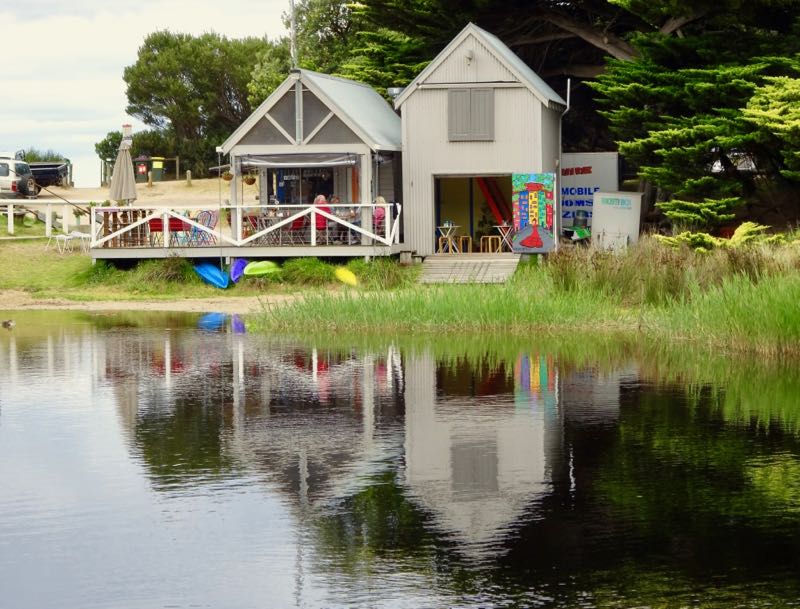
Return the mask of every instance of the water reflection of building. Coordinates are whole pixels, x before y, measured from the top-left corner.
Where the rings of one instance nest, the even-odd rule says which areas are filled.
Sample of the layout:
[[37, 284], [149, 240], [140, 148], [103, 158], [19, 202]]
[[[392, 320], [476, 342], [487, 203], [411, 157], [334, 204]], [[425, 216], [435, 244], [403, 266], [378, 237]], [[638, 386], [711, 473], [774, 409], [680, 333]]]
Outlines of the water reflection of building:
[[[515, 363], [498, 364], [499, 369], [481, 371], [465, 363], [449, 368], [450, 380], [444, 377], [448, 372], [437, 366], [431, 354], [427, 353], [406, 361], [405, 477], [410, 493], [434, 518], [439, 527], [457, 539], [461, 551], [469, 555], [480, 554], [487, 544], [495, 542], [511, 527], [534, 499], [548, 491], [548, 447], [558, 435], [558, 413], [557, 372], [551, 360], [523, 356]], [[443, 382], [451, 385], [446, 392], [441, 390]]]

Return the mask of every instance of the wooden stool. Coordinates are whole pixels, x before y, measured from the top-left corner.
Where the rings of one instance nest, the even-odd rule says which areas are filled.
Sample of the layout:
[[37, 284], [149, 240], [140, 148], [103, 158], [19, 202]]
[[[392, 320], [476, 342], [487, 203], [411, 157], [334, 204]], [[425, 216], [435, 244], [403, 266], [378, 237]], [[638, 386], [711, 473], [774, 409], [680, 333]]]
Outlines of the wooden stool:
[[456, 241], [457, 237], [438, 237], [438, 253], [457, 253], [456, 245]]
[[480, 242], [480, 251], [482, 252], [495, 253], [501, 251], [502, 242], [500, 236], [482, 236]]
[[471, 236], [467, 235], [458, 236], [459, 250], [462, 254], [467, 252], [472, 253], [472, 240]]

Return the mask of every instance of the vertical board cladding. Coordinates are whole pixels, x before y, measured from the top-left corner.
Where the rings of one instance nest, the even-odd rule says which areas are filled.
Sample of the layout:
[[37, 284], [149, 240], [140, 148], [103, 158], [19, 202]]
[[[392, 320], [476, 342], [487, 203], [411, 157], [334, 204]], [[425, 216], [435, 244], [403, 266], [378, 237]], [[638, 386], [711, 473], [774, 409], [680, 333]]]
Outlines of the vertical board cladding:
[[[475, 36], [470, 35], [459, 45], [425, 81], [425, 83], [477, 83], [500, 82], [514, 82], [518, 80], [510, 70], [485, 46], [484, 46]], [[472, 59], [468, 57], [471, 51]]]
[[406, 246], [422, 255], [429, 255], [435, 251], [434, 176], [451, 176], [466, 175], [481, 176], [543, 171], [543, 157], [557, 158], [557, 141], [554, 150], [542, 151], [542, 110], [540, 101], [526, 88], [494, 88], [494, 141], [462, 141], [450, 142], [448, 138], [448, 88], [436, 89], [419, 89], [404, 102], [402, 112], [402, 123], [404, 143], [403, 166], [403, 188]]
[[556, 161], [559, 157], [560, 153], [560, 139], [559, 128], [561, 117], [560, 111], [550, 109], [545, 106], [541, 106], [541, 131], [543, 156], [541, 162], [542, 166], [540, 171], [547, 172], [556, 172]]

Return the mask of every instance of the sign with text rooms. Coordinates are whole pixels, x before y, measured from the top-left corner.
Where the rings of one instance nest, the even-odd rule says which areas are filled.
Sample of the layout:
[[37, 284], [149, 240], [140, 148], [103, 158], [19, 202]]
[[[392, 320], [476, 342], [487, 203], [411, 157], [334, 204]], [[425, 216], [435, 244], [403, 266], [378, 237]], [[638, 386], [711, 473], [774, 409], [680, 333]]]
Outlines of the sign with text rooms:
[[606, 192], [619, 190], [619, 156], [617, 152], [600, 152], [598, 153], [563, 153], [559, 188], [561, 197], [561, 209], [563, 226], [572, 226], [576, 217], [585, 220], [586, 225], [591, 226], [592, 222], [594, 201], [594, 193], [601, 191]]
[[555, 173], [521, 173], [512, 175], [512, 202], [514, 221], [514, 235], [512, 239], [512, 251], [519, 253], [545, 253], [553, 250], [555, 246], [555, 211], [556, 207], [555, 194]]

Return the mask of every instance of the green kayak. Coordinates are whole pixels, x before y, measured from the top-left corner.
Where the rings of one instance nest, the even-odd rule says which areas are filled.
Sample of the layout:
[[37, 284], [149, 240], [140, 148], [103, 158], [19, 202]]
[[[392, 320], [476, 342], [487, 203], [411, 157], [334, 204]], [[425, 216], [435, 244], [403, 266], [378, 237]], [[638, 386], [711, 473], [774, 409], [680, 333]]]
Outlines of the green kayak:
[[258, 261], [250, 262], [244, 269], [243, 274], [247, 277], [257, 277], [276, 273], [280, 271], [280, 266], [272, 261], [264, 260], [262, 261]]

